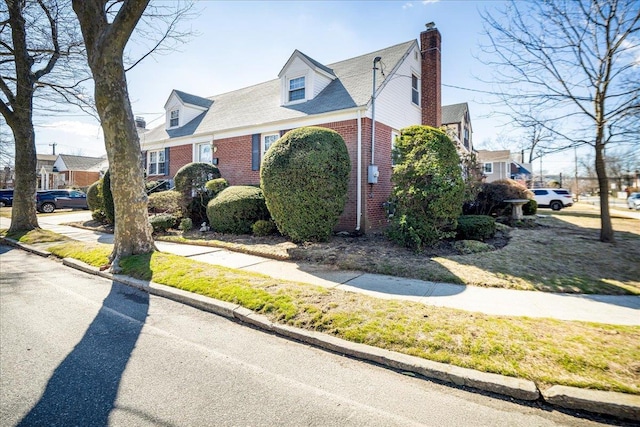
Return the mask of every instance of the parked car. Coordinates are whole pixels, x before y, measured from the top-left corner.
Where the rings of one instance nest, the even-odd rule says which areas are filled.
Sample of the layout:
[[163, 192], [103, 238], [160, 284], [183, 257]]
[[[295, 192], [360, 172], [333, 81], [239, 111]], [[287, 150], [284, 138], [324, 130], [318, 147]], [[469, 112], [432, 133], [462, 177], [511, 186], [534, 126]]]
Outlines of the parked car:
[[631, 209], [640, 210], [640, 192], [633, 192], [635, 193], [631, 193], [627, 199], [628, 208]]
[[36, 207], [39, 212], [46, 213], [51, 213], [58, 209], [88, 209], [86, 194], [78, 190], [42, 190], [37, 192], [36, 199]]
[[535, 201], [538, 203], [538, 207], [546, 208], [550, 208], [555, 211], [558, 211], [563, 208], [573, 206], [573, 198], [571, 193], [567, 189], [553, 188], [537, 188], [530, 190], [533, 192]]
[[0, 207], [8, 207], [12, 206], [13, 194], [13, 189], [0, 189]]

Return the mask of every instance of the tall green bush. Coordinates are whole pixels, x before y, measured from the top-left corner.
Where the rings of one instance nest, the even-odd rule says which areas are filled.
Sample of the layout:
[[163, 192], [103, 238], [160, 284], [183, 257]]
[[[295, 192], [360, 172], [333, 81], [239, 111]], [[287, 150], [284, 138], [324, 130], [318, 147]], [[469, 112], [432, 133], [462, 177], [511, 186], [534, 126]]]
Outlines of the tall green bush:
[[98, 180], [89, 186], [86, 193], [87, 199], [87, 203], [89, 210], [94, 211], [103, 210], [104, 208], [102, 197], [102, 180]]
[[261, 220], [268, 220], [270, 217], [262, 190], [260, 188], [249, 186], [232, 186], [223, 190], [213, 199], [209, 203], [207, 210], [207, 214], [210, 226], [212, 230], [224, 233], [241, 234], [251, 234], [254, 222]]
[[115, 224], [115, 210], [112, 193], [110, 185], [110, 172], [111, 171], [107, 170], [103, 178], [102, 187], [102, 197], [104, 209], [104, 215], [107, 223], [111, 224]]
[[176, 192], [177, 191], [181, 193], [181, 208], [184, 216], [192, 219], [195, 224], [199, 224], [207, 219], [207, 206], [212, 197], [207, 190], [206, 185], [208, 181], [222, 177], [217, 167], [208, 163], [194, 162], [186, 165], [179, 169], [174, 178]]
[[305, 127], [290, 131], [272, 145], [265, 155], [261, 170], [261, 185], [268, 208], [280, 232], [296, 242], [307, 241], [326, 241], [331, 235], [344, 208], [347, 196], [348, 183], [351, 167], [349, 155], [343, 138], [336, 132], [325, 128], [315, 127]]
[[167, 190], [169, 191], [155, 192], [148, 195], [148, 208], [150, 213], [165, 213], [180, 217], [181, 217], [181, 208], [180, 206], [181, 194], [174, 190]]
[[397, 162], [392, 175], [394, 186], [392, 193], [392, 201], [396, 208], [388, 230], [388, 237], [397, 243], [415, 250], [420, 251], [442, 239], [454, 237], [456, 233], [457, 219], [462, 212], [464, 189], [459, 157], [454, 144], [441, 130], [426, 126], [412, 126], [402, 130], [401, 136], [396, 142], [395, 146]]

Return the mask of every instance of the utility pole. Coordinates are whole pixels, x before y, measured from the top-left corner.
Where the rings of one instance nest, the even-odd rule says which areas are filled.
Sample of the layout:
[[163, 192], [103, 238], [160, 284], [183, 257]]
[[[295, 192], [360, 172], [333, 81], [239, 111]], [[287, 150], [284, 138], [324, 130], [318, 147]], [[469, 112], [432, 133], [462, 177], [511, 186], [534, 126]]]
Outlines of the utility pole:
[[576, 201], [579, 201], [579, 193], [578, 174], [577, 153], [577, 147], [574, 147], [574, 162], [575, 168], [574, 172], [575, 186], [575, 193]]
[[53, 150], [52, 154], [55, 155], [56, 155], [55, 148], [57, 144], [58, 143], [54, 142], [48, 145], [51, 146], [52, 146]]

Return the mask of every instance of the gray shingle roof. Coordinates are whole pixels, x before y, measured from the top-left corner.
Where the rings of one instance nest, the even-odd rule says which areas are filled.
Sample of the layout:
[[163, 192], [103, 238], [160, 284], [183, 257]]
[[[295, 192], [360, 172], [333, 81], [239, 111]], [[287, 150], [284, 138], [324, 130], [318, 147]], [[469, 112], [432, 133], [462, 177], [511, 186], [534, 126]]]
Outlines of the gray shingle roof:
[[[378, 88], [383, 85], [404, 57], [409, 54], [410, 50], [418, 41], [412, 40], [397, 45], [325, 66], [318, 63], [323, 69], [332, 71], [336, 78], [312, 100], [302, 103], [286, 106], [281, 105], [280, 79], [276, 79], [234, 91], [214, 96], [207, 99], [210, 103], [209, 110], [178, 129], [167, 131], [164, 124], [151, 130], [142, 136], [145, 143], [183, 136], [219, 132], [224, 130], [300, 118], [307, 116], [352, 108], [366, 105], [370, 102], [372, 87], [372, 69], [373, 59], [377, 56], [382, 57], [385, 75], [382, 79], [379, 72], [376, 83]], [[181, 99], [186, 102], [184, 97], [198, 97], [180, 92]], [[310, 61], [317, 62], [306, 56]]]
[[101, 163], [105, 160], [104, 158], [88, 157], [83, 156], [63, 155], [58, 155], [63, 161], [68, 170], [78, 171], [89, 170]]
[[468, 110], [468, 103], [460, 103], [457, 104], [442, 106], [441, 112], [442, 116], [442, 124], [447, 124], [458, 123], [462, 122], [465, 114]]
[[212, 100], [183, 92], [178, 90], [173, 90], [176, 94], [181, 100], [183, 103], [198, 106], [205, 108], [209, 108], [213, 102]]

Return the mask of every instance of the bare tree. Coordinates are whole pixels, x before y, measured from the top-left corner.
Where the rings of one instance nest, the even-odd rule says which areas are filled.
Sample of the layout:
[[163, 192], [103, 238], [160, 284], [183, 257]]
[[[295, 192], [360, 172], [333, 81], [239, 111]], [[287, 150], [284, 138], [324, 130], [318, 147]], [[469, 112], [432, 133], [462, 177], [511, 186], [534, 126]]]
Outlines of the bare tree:
[[123, 56], [125, 47], [150, 0], [129, 0], [109, 2], [104, 0], [73, 0], [73, 8], [77, 15], [85, 42], [89, 64], [94, 80], [94, 97], [104, 133], [106, 150], [110, 165], [111, 187], [114, 196], [115, 216], [115, 229], [114, 248], [110, 258], [112, 271], [117, 272], [119, 268], [119, 260], [124, 256], [154, 252], [155, 248], [147, 212], [147, 197], [145, 191], [140, 146], [128, 93]]
[[[38, 227], [35, 196], [37, 186], [35, 136], [33, 124], [33, 111], [37, 93], [41, 94], [40, 105], [48, 104], [51, 108], [59, 101], [67, 102], [74, 98], [74, 103], [85, 104], [76, 71], [77, 60], [82, 57], [82, 41], [77, 30], [73, 29], [73, 15], [68, 0], [4, 0], [0, 14], [0, 112], [12, 131], [15, 144], [15, 164], [16, 178], [10, 231], [30, 230]], [[57, 75], [56, 80], [46, 79], [61, 63], [66, 63], [67, 73]]]
[[[601, 222], [600, 241], [615, 243], [608, 202], [608, 181], [604, 153], [606, 145], [638, 140], [638, 116], [640, 109], [640, 85], [637, 77], [639, 70], [637, 55], [640, 48], [638, 37], [640, 32], [640, 4], [635, 0], [556, 0], [541, 2], [522, 2], [512, 1], [506, 9], [494, 14], [488, 13], [482, 14], [490, 43], [483, 51], [490, 56], [486, 63], [495, 66], [495, 82], [498, 86], [497, 95], [510, 112], [528, 121], [535, 122], [555, 135], [557, 149], [587, 144], [594, 148], [595, 166], [600, 190]], [[543, 113], [547, 119], [539, 120]]]

